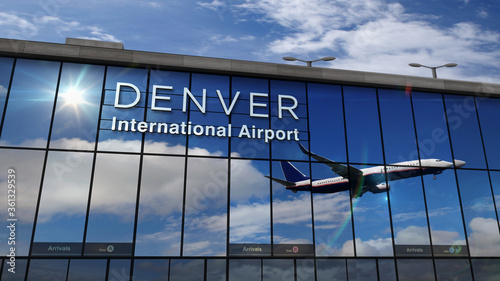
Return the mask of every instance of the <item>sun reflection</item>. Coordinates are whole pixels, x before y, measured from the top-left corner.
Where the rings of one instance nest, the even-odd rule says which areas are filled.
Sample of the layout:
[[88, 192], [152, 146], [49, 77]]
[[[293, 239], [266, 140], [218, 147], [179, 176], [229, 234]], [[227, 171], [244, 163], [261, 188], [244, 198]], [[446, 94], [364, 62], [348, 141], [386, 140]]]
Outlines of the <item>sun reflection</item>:
[[83, 91], [75, 88], [71, 88], [66, 92], [64, 94], [64, 99], [66, 103], [67, 104], [71, 105], [76, 106], [84, 102], [84, 101], [83, 97], [84, 93]]

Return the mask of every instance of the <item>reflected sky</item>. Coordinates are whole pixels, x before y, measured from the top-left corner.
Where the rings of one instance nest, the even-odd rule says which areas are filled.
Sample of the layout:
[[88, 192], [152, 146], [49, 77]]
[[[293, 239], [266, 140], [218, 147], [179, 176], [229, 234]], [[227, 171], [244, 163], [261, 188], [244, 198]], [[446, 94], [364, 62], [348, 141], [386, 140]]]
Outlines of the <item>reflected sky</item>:
[[434, 158], [450, 161], [452, 158], [450, 144], [445, 116], [444, 106], [443, 102], [442, 95], [428, 93], [412, 92], [412, 98], [415, 120], [418, 142], [419, 154], [421, 159]]
[[488, 165], [490, 169], [500, 169], [500, 149], [498, 145], [498, 133], [500, 130], [500, 122], [498, 122], [500, 117], [500, 113], [498, 109], [500, 106], [500, 99], [490, 98], [476, 98], [476, 102], [481, 128]]
[[429, 222], [431, 229], [432, 245], [465, 245], [464, 223], [462, 219], [460, 203], [456, 183], [455, 175], [450, 171], [437, 176], [436, 180], [429, 176], [423, 177], [424, 181], [424, 185], [427, 203]]
[[230, 203], [230, 243], [258, 243], [271, 244], [271, 234], [270, 218], [271, 214], [270, 205], [270, 180], [263, 176], [269, 174], [269, 162], [265, 161], [231, 160]]
[[53, 151], [49, 153], [46, 166], [35, 235], [34, 241], [39, 242], [82, 242], [86, 216], [89, 193], [93, 154], [89, 153], [65, 152], [57, 152]]
[[[63, 64], [55, 113], [50, 148], [82, 149], [93, 150], [96, 137], [96, 133], [104, 73], [104, 67], [89, 65], [64, 63]], [[81, 146], [80, 139], [87, 140], [89, 144], [88, 146]], [[61, 139], [68, 140], [61, 143]]]
[[[316, 248], [316, 255], [323, 256], [354, 256], [354, 249], [353, 240], [350, 198], [349, 191], [343, 191], [343, 192], [327, 194], [320, 194], [316, 193], [313, 195], [314, 213], [315, 236]], [[312, 163], [312, 178], [331, 178], [333, 173], [329, 167], [321, 163]]]
[[[313, 244], [311, 197], [311, 193], [307, 192], [295, 193], [285, 189], [283, 185], [273, 182], [272, 185], [273, 211], [273, 244]], [[279, 162], [274, 161], [272, 164], [272, 176], [276, 178], [282, 178], [282, 173]], [[293, 165], [298, 169], [305, 172], [309, 171], [309, 167], [308, 163], [302, 163], [294, 162]]]
[[444, 95], [446, 111], [454, 157], [461, 160], [466, 161], [466, 168], [486, 168], [485, 159], [480, 130], [476, 112], [474, 97], [470, 96], [466, 96]]
[[430, 243], [425, 204], [421, 177], [415, 177], [397, 181], [390, 182], [391, 189], [389, 193], [390, 197], [391, 210], [393, 225], [395, 232], [395, 244], [412, 245], [429, 245]]
[[[40, 147], [44, 148], [46, 146], [56, 90], [58, 77], [61, 63], [55, 62], [28, 60], [19, 59], [17, 62], [12, 83], [9, 100], [5, 112], [5, 118], [0, 139], [0, 145], [30, 147]], [[23, 115], [23, 119], [18, 117]]]
[[4, 107], [6, 100], [10, 81], [14, 60], [15, 59], [9, 58], [0, 57], [0, 116], [2, 116], [3, 118]]
[[159, 255], [176, 256], [180, 255], [181, 230], [182, 226], [182, 212], [181, 203], [183, 199], [183, 195], [184, 185], [183, 181], [184, 173], [184, 158], [174, 157], [145, 156], [143, 159], [139, 211], [135, 254], [141, 256], [154, 256]]
[[377, 103], [377, 95], [375, 89], [355, 87], [343, 87], [344, 99], [346, 129], [348, 144], [349, 161], [355, 163], [364, 163], [383, 164], [382, 147], [380, 132], [380, 127]]
[[133, 155], [98, 154], [96, 160], [89, 214], [87, 230], [86, 242], [132, 242], [136, 201], [137, 193], [139, 162], [139, 156]]
[[188, 158], [186, 181], [185, 214], [183, 255], [188, 256], [217, 256], [226, 255], [227, 212], [227, 183], [228, 161], [224, 159], [198, 158]]
[[[356, 239], [355, 244], [357, 256], [393, 256], [393, 250], [392, 246], [393, 242], [390, 222], [388, 201], [386, 193], [375, 194], [367, 191], [364, 195], [353, 200], [354, 231]], [[356, 168], [368, 168], [364, 166]]]
[[487, 171], [458, 170], [457, 175], [464, 214], [470, 251], [471, 256], [500, 256], [500, 234], [497, 216], [492, 196], [492, 192]]
[[[46, 168], [42, 171], [44, 151], [1, 150], [2, 159], [10, 160], [2, 165], [14, 165], [30, 177], [19, 179], [27, 184], [18, 200], [27, 206], [18, 214], [24, 218], [21, 228], [31, 229], [42, 172], [44, 177], [34, 241], [78, 242], [83, 240], [87, 207], [90, 208], [86, 242], [133, 242], [136, 202], [139, 198], [136, 249], [137, 256], [225, 256], [227, 243], [261, 243], [266, 244], [315, 243], [317, 256], [393, 256], [393, 237], [395, 244], [465, 245], [468, 240], [472, 256], [500, 255], [500, 236], [492, 196], [500, 194], [499, 175], [478, 169], [492, 168], [497, 169], [497, 100], [478, 100], [478, 113], [471, 97], [424, 93], [356, 87], [166, 71], [25, 60], [19, 59], [15, 69], [0, 145], [46, 149], [52, 113], [54, 120], [49, 148], [69, 151], [49, 151]], [[369, 164], [393, 163], [405, 160], [436, 158], [450, 161], [454, 158], [466, 161], [466, 165], [457, 171], [458, 181], [452, 168], [436, 177], [426, 176], [390, 182], [391, 189], [388, 194], [366, 194], [361, 198], [351, 199], [348, 191], [326, 194], [294, 193], [264, 176], [283, 178], [279, 160], [290, 160], [299, 170], [315, 179], [333, 177], [334, 173], [328, 166], [311, 160], [299, 148], [296, 141], [269, 141], [233, 138], [110, 131], [111, 117], [175, 123], [190, 121], [197, 124], [223, 126], [232, 123], [236, 131], [244, 125], [281, 130], [299, 129], [300, 143], [318, 154], [342, 163]], [[114, 107], [116, 82], [134, 83], [141, 93], [139, 105], [127, 110]], [[203, 114], [192, 100], [187, 113], [182, 112], [184, 86], [188, 87], [199, 103], [205, 88], [207, 113]], [[0, 58], [0, 102], [5, 97], [12, 60]], [[297, 106], [293, 111], [298, 120], [287, 109], [279, 119], [278, 94], [297, 97]], [[172, 107], [171, 113], [151, 110], [153, 85], [169, 85], [173, 89], [159, 89], [158, 94], [171, 100], [157, 99], [157, 107]], [[254, 101], [267, 106], [255, 108], [259, 114], [268, 114], [269, 118], [249, 117], [250, 92], [265, 94]], [[19, 234], [20, 252], [27, 252], [31, 230]], [[124, 87], [120, 102], [125, 105], [135, 99], [135, 92]], [[97, 133], [99, 137], [94, 172], [92, 172], [94, 154], [72, 150], [95, 150]], [[237, 95], [241, 92], [230, 117], [225, 112]], [[104, 100], [101, 120], [98, 120], [101, 96]], [[126, 152], [131, 154], [104, 153], [104, 151]], [[486, 159], [483, 152], [482, 139], [485, 145]]]
[[[16, 198], [16, 217], [18, 220], [16, 224], [16, 255], [20, 256], [24, 255], [28, 255], [31, 239], [32, 230], [40, 184], [45, 153], [44, 151], [22, 150], [0, 149], [0, 159], [9, 159], [9, 161], [0, 161], [0, 169], [5, 172], [0, 173], [0, 182], [1, 186], [5, 187], [5, 192], [0, 192], [0, 200], [6, 208], [0, 208], [0, 216], [5, 223], [9, 219], [7, 205], [7, 180], [8, 175], [7, 171], [11, 168], [15, 170]], [[3, 226], [0, 230], [0, 237], [3, 237], [0, 244], [0, 254], [4, 256], [8, 254], [8, 246], [6, 239], [9, 235], [9, 229]]]
[[418, 159], [415, 133], [410, 95], [406, 92], [402, 90], [379, 90], [378, 94], [384, 146], [385, 160], [387, 164]]

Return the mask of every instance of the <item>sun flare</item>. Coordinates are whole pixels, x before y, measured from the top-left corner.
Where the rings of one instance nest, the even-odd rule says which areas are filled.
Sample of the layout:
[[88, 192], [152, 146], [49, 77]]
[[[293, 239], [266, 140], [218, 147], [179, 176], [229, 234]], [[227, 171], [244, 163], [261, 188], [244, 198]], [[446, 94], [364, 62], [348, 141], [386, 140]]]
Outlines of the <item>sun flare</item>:
[[83, 91], [78, 90], [73, 88], [74, 89], [70, 89], [64, 94], [64, 98], [67, 104], [76, 105], [77, 105], [83, 102], [84, 101], [83, 96]]

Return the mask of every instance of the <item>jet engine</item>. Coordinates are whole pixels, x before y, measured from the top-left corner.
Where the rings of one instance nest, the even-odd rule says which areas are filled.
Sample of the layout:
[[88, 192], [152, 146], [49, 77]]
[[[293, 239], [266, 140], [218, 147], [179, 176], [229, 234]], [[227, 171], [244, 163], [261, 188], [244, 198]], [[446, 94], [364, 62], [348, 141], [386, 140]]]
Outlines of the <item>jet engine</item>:
[[382, 193], [387, 191], [390, 190], [390, 185], [386, 183], [381, 183], [379, 184], [374, 186], [371, 190], [372, 193]]

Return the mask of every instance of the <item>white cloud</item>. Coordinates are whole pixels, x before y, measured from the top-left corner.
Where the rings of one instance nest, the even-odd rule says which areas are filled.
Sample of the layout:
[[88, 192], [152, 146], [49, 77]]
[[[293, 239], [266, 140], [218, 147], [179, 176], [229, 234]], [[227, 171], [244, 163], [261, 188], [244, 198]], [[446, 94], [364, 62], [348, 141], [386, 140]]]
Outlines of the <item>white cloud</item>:
[[500, 256], [500, 238], [498, 220], [490, 218], [476, 217], [471, 220], [469, 224], [469, 244], [470, 252], [471, 256]]
[[2, 30], [7, 31], [7, 36], [3, 35], [3, 37], [31, 36], [37, 34], [39, 28], [35, 24], [24, 18], [13, 13], [0, 12], [0, 26]]
[[484, 9], [480, 8], [482, 9], [478, 9], [477, 12], [478, 16], [479, 16], [484, 19], [489, 17], [489, 16], [488, 12]]
[[226, 7], [227, 7], [228, 3], [226, 1], [214, 0], [211, 2], [195, 2], [202, 7], [212, 10], [217, 11]]
[[255, 40], [255, 37], [250, 35], [246, 35], [236, 38], [230, 35], [225, 36], [217, 34], [215, 35], [213, 35], [210, 40], [215, 44], [218, 45], [225, 43], [235, 43], [245, 41], [251, 41]]
[[159, 2], [151, 1], [147, 1], [145, 2], [141, 2], [141, 5], [155, 9], [162, 8], [163, 5]]
[[77, 38], [94, 40], [106, 41], [117, 42], [121, 42], [121, 41], [112, 35], [107, 33], [101, 28], [94, 26], [87, 26], [89, 27], [85, 27], [85, 31], [90, 31], [91, 36], [80, 36]]
[[0, 98], [4, 98], [6, 96], [7, 92], [7, 88], [2, 85], [0, 85]]
[[[359, 238], [356, 238], [356, 251], [358, 256], [393, 256], [392, 242], [392, 238], [382, 238], [371, 240], [364, 241]], [[349, 240], [343, 245], [346, 246], [347, 244], [347, 249], [349, 252]], [[343, 248], [342, 251], [346, 250], [346, 248]]]
[[262, 15], [262, 19], [277, 24], [289, 31], [284, 35], [270, 42], [267, 49], [273, 54], [296, 54], [306, 58], [310, 55], [339, 55], [339, 59], [329, 65], [335, 68], [403, 74], [430, 76], [429, 70], [409, 68], [408, 63], [417, 62], [430, 65], [451, 62], [459, 63], [459, 68], [451, 70], [440, 69], [438, 77], [444, 76], [458, 79], [491, 81], [500, 78], [488, 76], [491, 74], [476, 74], [469, 69], [483, 66], [497, 68], [494, 62], [500, 59], [498, 48], [500, 41], [500, 33], [485, 30], [475, 24], [468, 22], [459, 22], [449, 27], [438, 26], [432, 23], [433, 16], [414, 15], [406, 12], [400, 3], [387, 3], [381, 0], [369, 1], [319, 0], [309, 1], [247, 0], [244, 4], [237, 6], [241, 9]]
[[426, 227], [413, 226], [409, 226], [397, 232], [395, 236], [395, 243], [398, 244], [406, 244], [411, 245], [426, 244], [430, 244], [428, 228]]
[[76, 37], [84, 39], [111, 41], [116, 42], [121, 40], [106, 32], [102, 28], [95, 26], [86, 26], [77, 21], [69, 20], [55, 16], [43, 15], [45, 16], [23, 14], [14, 12], [0, 12], [0, 25], [2, 32], [6, 32], [7, 34], [0, 33], [2, 37], [14, 38], [28, 40], [42, 33], [48, 32], [51, 33], [55, 33], [61, 36], [70, 37]]

